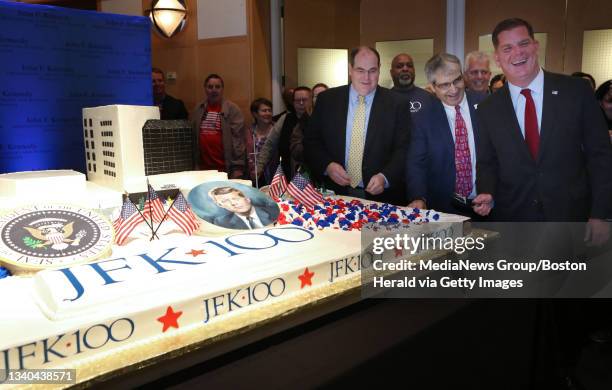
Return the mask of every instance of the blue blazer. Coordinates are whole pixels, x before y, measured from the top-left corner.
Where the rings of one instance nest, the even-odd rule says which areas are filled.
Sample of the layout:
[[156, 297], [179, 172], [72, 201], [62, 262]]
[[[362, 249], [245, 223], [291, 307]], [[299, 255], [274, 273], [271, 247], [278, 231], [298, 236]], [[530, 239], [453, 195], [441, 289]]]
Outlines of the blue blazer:
[[[457, 212], [452, 206], [451, 200], [455, 189], [456, 172], [455, 167], [455, 146], [444, 107], [440, 100], [436, 99], [428, 112], [414, 118], [414, 125], [406, 163], [406, 188], [409, 201], [420, 198], [425, 198], [428, 208], [444, 212]], [[475, 112], [477, 106], [487, 95], [466, 91], [473, 131], [476, 145], [478, 145], [478, 126]], [[478, 153], [477, 150], [470, 153]]]

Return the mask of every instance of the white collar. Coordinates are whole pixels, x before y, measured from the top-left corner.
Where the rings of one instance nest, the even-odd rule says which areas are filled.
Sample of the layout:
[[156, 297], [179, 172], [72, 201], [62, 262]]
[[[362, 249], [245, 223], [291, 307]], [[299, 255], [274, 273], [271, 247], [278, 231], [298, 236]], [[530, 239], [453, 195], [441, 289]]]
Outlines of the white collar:
[[510, 93], [514, 101], [516, 99], [523, 89], [529, 89], [532, 93], [539, 94], [539, 95], [543, 94], [544, 82], [544, 74], [542, 68], [540, 68], [538, 73], [536, 76], [526, 88], [523, 88], [515, 85], [508, 81], [508, 85]]

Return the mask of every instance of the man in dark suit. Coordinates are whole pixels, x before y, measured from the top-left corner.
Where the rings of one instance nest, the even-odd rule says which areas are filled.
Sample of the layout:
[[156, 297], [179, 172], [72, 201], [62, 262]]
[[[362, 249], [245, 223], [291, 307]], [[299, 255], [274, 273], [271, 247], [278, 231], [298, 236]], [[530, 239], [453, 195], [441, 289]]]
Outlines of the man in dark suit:
[[359, 47], [351, 51], [349, 69], [351, 80], [350, 85], [330, 89], [321, 93], [318, 98], [314, 111], [304, 135], [304, 150], [306, 162], [316, 177], [325, 181], [326, 185], [336, 193], [398, 204], [405, 202], [404, 189], [404, 170], [405, 152], [410, 134], [410, 106], [408, 100], [384, 88], [378, 86], [380, 67], [380, 58], [376, 50], [368, 47]]
[[[493, 32], [494, 58], [507, 77], [507, 84], [480, 104], [477, 112], [480, 129], [477, 168], [477, 187], [479, 195], [474, 199], [474, 211], [498, 221], [539, 222], [586, 222], [585, 232], [579, 232], [575, 224], [544, 223], [499, 224], [505, 251], [518, 259], [550, 259], [555, 261], [578, 257], [585, 249], [578, 244], [583, 239], [592, 245], [601, 245], [609, 239], [610, 225], [604, 220], [612, 215], [612, 151], [605, 125], [590, 87], [585, 80], [542, 71], [538, 62], [538, 45], [530, 23], [520, 19], [508, 19], [498, 23]], [[581, 301], [537, 301], [538, 357], [535, 361], [533, 388], [562, 388], [557, 385], [573, 383], [572, 374], [584, 337], [584, 315]], [[559, 273], [540, 277], [537, 284], [532, 284], [532, 296], [552, 296], [559, 291], [564, 275]]]
[[239, 190], [232, 187], [217, 187], [210, 191], [210, 196], [220, 208], [230, 212], [214, 218], [213, 222], [215, 225], [231, 229], [252, 229], [261, 228], [275, 222], [278, 216], [279, 212], [278, 208], [274, 205], [266, 205], [264, 206], [252, 204], [251, 199]]
[[474, 211], [481, 215], [492, 213], [492, 217], [501, 221], [588, 221], [586, 240], [598, 245], [609, 239], [610, 225], [604, 220], [612, 216], [612, 151], [605, 125], [590, 87], [584, 80], [543, 71], [539, 66], [537, 52], [539, 47], [530, 24], [522, 19], [508, 19], [499, 23], [493, 33], [494, 57], [509, 81], [498, 93], [492, 95], [479, 106], [478, 117], [480, 128], [477, 169], [477, 187], [479, 195], [474, 200]]
[[165, 93], [165, 76], [163, 71], [158, 68], [152, 68], [152, 78], [154, 102], [160, 109], [160, 118], [169, 120], [178, 119], [188, 119], [188, 113], [183, 102]]
[[475, 183], [476, 173], [476, 146], [478, 134], [475, 111], [478, 105], [487, 95], [466, 91], [460, 60], [454, 55], [442, 53], [433, 56], [425, 65], [425, 72], [437, 98], [423, 114], [414, 118], [412, 135], [407, 160], [406, 173], [407, 177], [406, 186], [410, 207], [429, 208], [444, 212], [475, 217], [469, 203], [476, 195]]

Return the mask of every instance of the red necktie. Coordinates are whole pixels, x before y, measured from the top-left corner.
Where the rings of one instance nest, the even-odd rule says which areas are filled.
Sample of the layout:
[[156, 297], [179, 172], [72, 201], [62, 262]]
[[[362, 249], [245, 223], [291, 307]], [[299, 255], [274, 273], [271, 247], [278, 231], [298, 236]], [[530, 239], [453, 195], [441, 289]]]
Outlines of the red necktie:
[[531, 95], [531, 91], [528, 89], [521, 90], [521, 94], [525, 96], [526, 100], [524, 121], [525, 135], [525, 141], [534, 160], [537, 160], [540, 136], [538, 129], [538, 123], [534, 100]]
[[473, 186], [472, 181], [472, 168], [467, 129], [464, 119], [462, 117], [460, 110], [460, 106], [455, 106], [456, 110], [455, 127], [455, 153], [456, 175], [456, 192], [461, 195], [466, 197], [469, 196], [472, 191]]

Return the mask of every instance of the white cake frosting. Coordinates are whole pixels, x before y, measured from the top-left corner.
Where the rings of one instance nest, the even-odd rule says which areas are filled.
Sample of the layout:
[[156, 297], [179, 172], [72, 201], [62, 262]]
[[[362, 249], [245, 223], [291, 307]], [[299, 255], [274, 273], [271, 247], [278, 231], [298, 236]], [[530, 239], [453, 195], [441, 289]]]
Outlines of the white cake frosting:
[[[0, 366], [15, 368], [53, 367], [109, 349], [129, 341], [141, 340], [164, 333], [163, 324], [156, 319], [163, 316], [169, 306], [183, 313], [179, 320], [180, 326], [208, 323], [228, 314], [298, 293], [303, 289], [327, 283], [350, 274], [329, 274], [333, 261], [346, 259], [353, 263], [353, 272], [358, 270], [360, 232], [312, 232], [295, 226], [270, 228], [218, 238], [192, 237], [182, 239], [179, 245], [173, 244], [171, 237], [155, 243], [147, 252], [141, 253], [135, 248], [125, 249], [119, 256], [86, 265], [38, 273], [33, 279], [13, 278], [0, 282], [0, 294], [25, 297], [26, 302], [18, 309], [6, 310], [0, 317], [2, 323], [21, 324], [17, 326], [4, 327], [0, 340]], [[112, 336], [119, 341], [107, 340], [105, 327], [123, 318], [116, 327], [133, 328], [133, 335]], [[314, 273], [303, 287], [299, 276]], [[44, 349], [59, 339], [53, 350], [52, 357]], [[204, 250], [206, 254], [192, 255], [192, 250]], [[82, 337], [80, 347], [75, 343], [78, 337]], [[104, 331], [88, 330], [96, 326]]]
[[[202, 222], [197, 236], [186, 237], [173, 222], [165, 222], [158, 232], [161, 239], [149, 241], [150, 233], [143, 224], [132, 232], [126, 246], [114, 246], [109, 257], [89, 263], [40, 272], [33, 277], [11, 277], [0, 280], [0, 296], [5, 298], [0, 316], [0, 369], [68, 368], [104, 353], [160, 338], [179, 338], [183, 330], [199, 327], [281, 300], [352, 277], [358, 277], [361, 270], [371, 267], [372, 259], [361, 255], [361, 232], [357, 230], [347, 231], [330, 227], [322, 230], [297, 226], [291, 224], [246, 231], [230, 231]], [[122, 192], [117, 185], [112, 190], [99, 183], [85, 182], [83, 174], [67, 171], [24, 173], [0, 176], [0, 194], [12, 202], [18, 202], [23, 193], [34, 192], [51, 197], [58, 193], [80, 205], [96, 209], [113, 208], [107, 215], [116, 216], [121, 205]], [[203, 182], [227, 179], [226, 173], [202, 171], [149, 176], [149, 181], [156, 190], [180, 189], [186, 197], [192, 188]], [[134, 192], [146, 192], [146, 178], [132, 174], [122, 182]], [[454, 230], [441, 223], [437, 229], [447, 229], [453, 235], [462, 235], [462, 230], [457, 228], [466, 218], [440, 214], [440, 221], [454, 222]]]
[[[18, 369], [68, 367], [75, 362], [102, 352], [154, 337], [171, 337], [187, 327], [203, 326], [237, 312], [242, 312], [359, 274], [361, 270], [371, 267], [372, 257], [361, 256], [361, 235], [360, 231], [322, 230], [308, 230], [297, 226], [288, 225], [261, 229], [213, 238], [198, 236], [188, 237], [172, 234], [150, 244], [141, 240], [115, 250], [112, 257], [89, 264], [39, 272], [34, 278], [10, 278], [0, 281], [0, 296], [17, 296], [21, 299], [7, 301], [0, 317], [3, 331], [0, 335], [0, 368]], [[463, 234], [454, 222], [452, 235]], [[439, 229], [448, 229], [450, 225], [440, 224]]]

